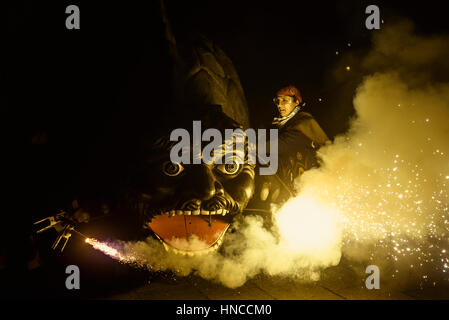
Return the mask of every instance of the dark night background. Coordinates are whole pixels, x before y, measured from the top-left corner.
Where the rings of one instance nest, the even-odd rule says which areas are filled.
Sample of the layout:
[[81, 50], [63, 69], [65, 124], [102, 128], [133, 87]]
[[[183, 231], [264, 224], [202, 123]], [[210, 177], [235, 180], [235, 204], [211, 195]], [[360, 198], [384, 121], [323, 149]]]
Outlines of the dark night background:
[[[90, 182], [82, 173], [95, 162], [107, 166], [120, 165], [132, 143], [128, 139], [138, 126], [150, 126], [157, 131], [156, 123], [162, 120], [169, 121], [169, 115], [164, 113], [164, 102], [170, 98], [170, 73], [157, 1], [134, 2], [84, 1], [16, 1], [7, 9], [7, 37], [3, 47], [5, 67], [4, 80], [6, 96], [1, 109], [3, 148], [5, 199], [1, 255], [16, 273], [24, 271], [23, 261], [27, 254], [27, 238], [33, 220], [51, 215], [66, 205], [75, 190]], [[274, 111], [271, 99], [278, 88], [286, 84], [294, 84], [301, 90], [308, 109], [331, 137], [346, 130], [352, 114], [352, 94], [360, 79], [344, 69], [344, 52], [369, 50], [371, 32], [365, 28], [365, 7], [370, 4], [377, 4], [386, 23], [398, 16], [408, 17], [415, 22], [417, 33], [449, 33], [446, 2], [429, 1], [416, 3], [408, 1], [231, 1], [166, 1], [168, 16], [175, 28], [186, 28], [199, 31], [218, 44], [234, 62], [247, 97], [252, 127], [262, 126], [271, 120]], [[81, 30], [66, 30], [65, 25], [65, 7], [70, 4], [78, 4], [81, 14]], [[341, 67], [343, 76], [336, 80], [332, 71]]]

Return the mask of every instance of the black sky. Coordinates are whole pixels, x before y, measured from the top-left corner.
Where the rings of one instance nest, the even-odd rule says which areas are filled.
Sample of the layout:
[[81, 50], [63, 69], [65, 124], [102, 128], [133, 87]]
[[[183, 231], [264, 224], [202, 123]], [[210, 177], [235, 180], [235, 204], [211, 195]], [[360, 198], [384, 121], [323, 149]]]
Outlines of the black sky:
[[[17, 1], [8, 12], [8, 34], [11, 38], [9, 72], [11, 98], [7, 100], [13, 113], [22, 110], [31, 134], [60, 123], [82, 120], [89, 126], [95, 126], [117, 110], [121, 95], [130, 95], [129, 86], [142, 86], [142, 91], [156, 81], [152, 75], [150, 64], [162, 57], [160, 21], [157, 1], [134, 2], [80, 1], [58, 1], [42, 3], [35, 1]], [[331, 106], [338, 93], [329, 84], [329, 75], [337, 63], [336, 49], [341, 52], [369, 47], [372, 32], [364, 27], [365, 9], [368, 4], [377, 4], [381, 10], [381, 17], [388, 23], [401, 15], [415, 22], [418, 32], [449, 32], [449, 24], [445, 16], [447, 7], [444, 1], [428, 1], [424, 4], [406, 1], [182, 1], [168, 0], [167, 4], [169, 18], [175, 26], [197, 30], [216, 42], [233, 59], [248, 99], [253, 126], [269, 120], [272, 115], [271, 97], [280, 86], [291, 82], [299, 87], [311, 110], [331, 135], [344, 131], [346, 124], [334, 125], [331, 118], [340, 112]], [[70, 31], [65, 29], [65, 7], [69, 4], [78, 4], [81, 10], [82, 30]], [[317, 103], [318, 98], [324, 98], [323, 103]], [[345, 113], [339, 121], [348, 117]]]

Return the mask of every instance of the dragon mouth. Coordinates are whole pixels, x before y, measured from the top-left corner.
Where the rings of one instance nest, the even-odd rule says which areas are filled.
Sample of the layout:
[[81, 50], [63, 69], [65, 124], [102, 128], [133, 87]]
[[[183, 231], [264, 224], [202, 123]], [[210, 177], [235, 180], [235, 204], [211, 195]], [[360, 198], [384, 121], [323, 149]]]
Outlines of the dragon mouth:
[[215, 211], [209, 211], [200, 209], [191, 211], [185, 210], [172, 210], [153, 216], [146, 224], [153, 232], [162, 243], [167, 251], [188, 256], [199, 255], [216, 251], [222, 243], [225, 234], [231, 222], [232, 218], [227, 209], [219, 209]]

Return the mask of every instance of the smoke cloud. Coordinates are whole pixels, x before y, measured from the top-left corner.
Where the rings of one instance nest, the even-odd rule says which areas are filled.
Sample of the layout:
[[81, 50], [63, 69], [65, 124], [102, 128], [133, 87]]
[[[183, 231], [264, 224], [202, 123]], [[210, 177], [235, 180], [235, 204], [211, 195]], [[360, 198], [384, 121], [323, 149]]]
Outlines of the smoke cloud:
[[331, 202], [339, 208], [343, 225], [342, 251], [344, 256], [351, 260], [377, 265], [393, 279], [401, 279], [395, 283], [437, 282], [447, 280], [448, 262], [449, 201], [448, 197], [449, 171], [448, 153], [449, 149], [449, 60], [449, 36], [418, 36], [413, 33], [413, 24], [408, 21], [402, 21], [397, 24], [386, 28], [373, 37], [373, 49], [361, 62], [359, 68], [364, 77], [355, 94], [353, 102], [356, 113], [348, 133], [337, 137], [332, 144], [320, 150], [323, 164], [320, 169], [307, 172], [299, 182], [302, 190], [325, 202]]
[[[205, 255], [189, 257], [165, 251], [157, 240], [151, 238], [138, 242], [118, 242], [112, 245], [125, 256], [127, 261], [141, 267], [145, 267], [151, 270], [170, 270], [181, 276], [185, 276], [193, 272], [198, 276], [221, 283], [227, 287], [234, 288], [241, 286], [250, 278], [260, 273], [294, 277], [301, 280], [316, 280], [320, 277], [318, 272], [321, 267], [332, 263], [338, 263], [340, 256], [338, 250], [332, 252], [332, 257], [324, 258], [308, 250], [301, 254], [291, 248], [283, 241], [279, 241], [278, 236], [264, 228], [262, 219], [258, 217], [247, 217], [235, 225], [235, 231], [227, 234], [221, 250]], [[199, 241], [193, 238], [192, 243]]]
[[347, 133], [336, 137], [333, 142], [319, 150], [322, 166], [304, 173], [298, 183], [301, 192], [297, 198], [290, 201], [274, 215], [274, 231], [265, 229], [261, 218], [247, 217], [234, 226], [235, 231], [227, 234], [221, 251], [198, 257], [187, 257], [166, 253], [156, 241], [149, 239], [141, 242], [117, 244], [123, 252], [134, 257], [137, 264], [156, 270], [173, 270], [180, 275], [195, 274], [233, 288], [243, 285], [248, 279], [260, 273], [293, 277], [318, 281], [320, 270], [339, 263], [342, 255], [350, 260], [379, 266], [383, 270], [389, 270], [391, 279], [410, 278], [411, 273], [420, 281], [442, 281], [448, 270], [449, 200], [448, 196], [449, 174], [449, 81], [449, 36], [421, 36], [414, 34], [412, 24], [406, 20], [395, 25], [383, 27], [373, 38], [373, 48], [367, 56], [360, 58], [359, 70], [365, 76], [355, 92], [353, 101], [356, 114]]

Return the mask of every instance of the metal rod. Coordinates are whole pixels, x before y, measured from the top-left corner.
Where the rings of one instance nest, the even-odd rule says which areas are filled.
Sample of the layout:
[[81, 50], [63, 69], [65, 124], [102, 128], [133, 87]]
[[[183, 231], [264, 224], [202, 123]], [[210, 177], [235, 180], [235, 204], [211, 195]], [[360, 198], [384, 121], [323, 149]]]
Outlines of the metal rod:
[[86, 239], [90, 238], [80, 232], [74, 229], [72, 231], [77, 233], [79, 235], [85, 238]]

